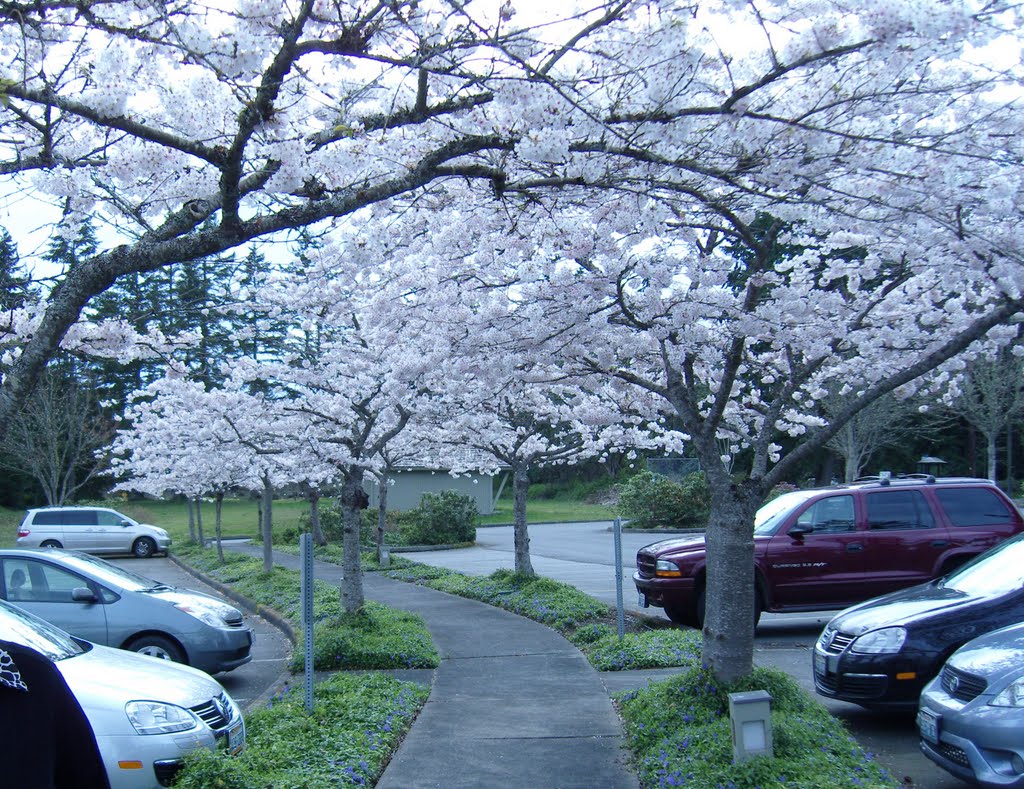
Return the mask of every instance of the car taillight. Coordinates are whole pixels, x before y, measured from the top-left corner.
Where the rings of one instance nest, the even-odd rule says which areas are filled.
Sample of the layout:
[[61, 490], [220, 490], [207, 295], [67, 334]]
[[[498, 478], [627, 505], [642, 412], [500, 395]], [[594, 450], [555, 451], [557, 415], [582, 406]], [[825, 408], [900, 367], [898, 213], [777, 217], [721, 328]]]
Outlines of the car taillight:
[[17, 533], [17, 537], [20, 538], [26, 537], [30, 534], [30, 530], [24, 527], [19, 527]]

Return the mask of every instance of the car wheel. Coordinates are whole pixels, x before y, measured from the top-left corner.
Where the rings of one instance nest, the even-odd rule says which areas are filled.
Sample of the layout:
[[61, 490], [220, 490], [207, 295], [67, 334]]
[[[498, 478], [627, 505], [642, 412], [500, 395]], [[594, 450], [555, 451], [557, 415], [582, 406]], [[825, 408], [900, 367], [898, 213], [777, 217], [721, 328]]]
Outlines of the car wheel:
[[45, 548], [58, 548], [58, 549], [63, 547], [61, 543], [57, 541], [53, 540], [46, 540], [40, 544], [40, 547]]
[[697, 627], [697, 621], [692, 610], [685, 607], [665, 605], [664, 609], [666, 616], [674, 623], [684, 625], [691, 627]]
[[[702, 629], [704, 624], [706, 603], [705, 598], [705, 589], [701, 589], [697, 597], [696, 606], [697, 619], [698, 623], [697, 628]], [[762, 611], [763, 605], [760, 591], [755, 588], [754, 611], [753, 623], [755, 628], [759, 622]]]
[[140, 537], [133, 543], [132, 550], [133, 555], [138, 558], [144, 558], [151, 557], [156, 551], [156, 544], [151, 538], [145, 537]]
[[157, 635], [144, 635], [130, 642], [125, 648], [130, 651], [180, 663], [186, 663], [184, 653], [178, 645], [170, 639]]

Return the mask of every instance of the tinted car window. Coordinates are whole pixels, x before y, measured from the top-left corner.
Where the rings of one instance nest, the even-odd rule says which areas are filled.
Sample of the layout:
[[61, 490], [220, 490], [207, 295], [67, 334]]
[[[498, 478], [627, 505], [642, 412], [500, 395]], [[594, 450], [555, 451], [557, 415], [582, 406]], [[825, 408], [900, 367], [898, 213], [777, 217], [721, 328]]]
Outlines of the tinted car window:
[[119, 526], [125, 521], [124, 517], [115, 512], [103, 511], [96, 511], [95, 515], [96, 517], [97, 525], [106, 526]]
[[62, 512], [62, 521], [64, 525], [70, 525], [93, 526], [97, 524], [97, 513], [93, 510], [72, 510]]
[[867, 495], [867, 511], [869, 528], [875, 530], [912, 529], [934, 527], [934, 519], [927, 502], [919, 491], [887, 491]]
[[31, 561], [7, 559], [4, 563], [4, 573], [8, 597], [10, 601], [43, 602], [72, 602], [71, 591], [76, 588], [88, 586], [87, 582], [81, 577], [46, 563]]
[[850, 494], [825, 498], [813, 504], [798, 517], [797, 525], [811, 527], [815, 533], [836, 533], [853, 531], [855, 526], [854, 499]]
[[41, 511], [34, 514], [33, 523], [37, 525], [62, 525], [62, 513], [58, 511]]
[[781, 495], [764, 504], [757, 512], [755, 516], [755, 526], [754, 533], [758, 535], [771, 535], [775, 533], [789, 515], [803, 503], [816, 494], [812, 489], [803, 491], [795, 491]]
[[936, 489], [936, 495], [953, 526], [982, 526], [994, 523], [1003, 523], [1011, 520], [1011, 513], [1003, 500], [990, 490], [980, 489]]

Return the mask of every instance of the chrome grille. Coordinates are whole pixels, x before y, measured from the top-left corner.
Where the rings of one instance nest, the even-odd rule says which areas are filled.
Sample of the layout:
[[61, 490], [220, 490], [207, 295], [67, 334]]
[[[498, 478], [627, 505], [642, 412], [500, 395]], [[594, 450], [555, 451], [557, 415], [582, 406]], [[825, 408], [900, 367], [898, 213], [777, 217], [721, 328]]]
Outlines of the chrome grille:
[[652, 555], [641, 552], [637, 554], [637, 567], [641, 577], [649, 578], [655, 576], [656, 566], [656, 558]]
[[215, 733], [228, 728], [233, 715], [232, 706], [224, 692], [207, 702], [193, 707], [190, 709], [199, 716]]
[[833, 654], [838, 654], [842, 652], [851, 644], [854, 639], [854, 635], [837, 632], [833, 633], [831, 638], [827, 643], [822, 645], [824, 650]]
[[947, 665], [943, 667], [941, 674], [941, 684], [944, 690], [952, 697], [962, 701], [971, 701], [983, 692], [987, 686], [986, 680], [982, 678], [962, 671]]

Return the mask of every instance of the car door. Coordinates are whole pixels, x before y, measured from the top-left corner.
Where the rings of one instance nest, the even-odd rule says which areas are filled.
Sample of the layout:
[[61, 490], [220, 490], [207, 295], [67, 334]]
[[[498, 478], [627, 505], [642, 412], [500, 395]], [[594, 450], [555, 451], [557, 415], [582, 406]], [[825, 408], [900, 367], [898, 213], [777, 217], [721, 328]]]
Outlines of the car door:
[[131, 539], [134, 531], [128, 526], [125, 517], [115, 511], [107, 510], [95, 510], [97, 526], [96, 527], [97, 543], [96, 550], [111, 553], [128, 553], [131, 549]]
[[949, 531], [935, 515], [925, 495], [919, 490], [883, 490], [867, 492], [864, 497], [868, 532], [867, 547], [864, 556], [865, 568], [870, 569], [873, 594], [880, 595], [930, 580], [933, 576], [939, 559], [949, 546]]
[[96, 511], [82, 508], [65, 510], [61, 511], [64, 537], [63, 546], [68, 549], [81, 550], [92, 550], [96, 548], [98, 540], [96, 520]]
[[790, 608], [809, 607], [839, 607], [853, 600], [862, 599], [864, 532], [857, 529], [856, 501], [853, 495], [847, 493], [833, 495], [812, 500], [768, 542], [763, 569], [776, 606]]
[[78, 637], [101, 644], [108, 644], [108, 634], [105, 605], [100, 602], [77, 602], [72, 599], [72, 591], [77, 588], [86, 587], [96, 593], [99, 600], [105, 598], [109, 592], [80, 575], [42, 560], [8, 558], [3, 560], [4, 595], [7, 600]]

